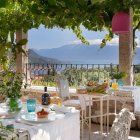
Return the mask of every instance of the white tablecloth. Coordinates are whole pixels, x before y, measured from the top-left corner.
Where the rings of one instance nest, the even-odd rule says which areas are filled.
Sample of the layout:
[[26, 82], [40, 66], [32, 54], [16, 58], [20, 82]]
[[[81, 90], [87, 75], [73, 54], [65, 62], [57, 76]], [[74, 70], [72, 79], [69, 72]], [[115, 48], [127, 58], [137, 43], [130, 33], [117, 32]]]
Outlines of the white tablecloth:
[[136, 90], [135, 88], [133, 92], [134, 100], [134, 109], [135, 113], [139, 113], [138, 112], [140, 113], [140, 87], [138, 88], [137, 86]]
[[14, 119], [3, 119], [2, 121], [4, 125], [5, 125], [13, 123], [16, 129], [17, 128], [21, 128], [26, 129], [28, 130], [30, 134], [31, 140], [80, 140], [80, 121], [79, 112], [74, 112], [76, 113], [68, 113], [64, 114], [67, 115], [62, 119], [58, 119], [52, 122], [40, 124], [35, 124], [37, 125], [31, 126], [26, 124], [20, 123], [16, 123]]

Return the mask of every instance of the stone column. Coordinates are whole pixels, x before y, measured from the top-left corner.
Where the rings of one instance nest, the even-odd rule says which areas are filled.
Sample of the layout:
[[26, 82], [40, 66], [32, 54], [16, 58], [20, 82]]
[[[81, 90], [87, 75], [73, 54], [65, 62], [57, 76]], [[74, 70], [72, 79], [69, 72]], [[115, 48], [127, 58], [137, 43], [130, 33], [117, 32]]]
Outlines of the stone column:
[[125, 83], [125, 85], [132, 85], [133, 83], [133, 61], [132, 63], [133, 59], [133, 23], [132, 25], [133, 21], [133, 11], [131, 7], [130, 10], [130, 33], [128, 34], [120, 34], [119, 37], [119, 71], [124, 72], [128, 73], [127, 74], [127, 77], [124, 79]]
[[[27, 45], [28, 44], [22, 46], [22, 47], [25, 51], [27, 55], [26, 55], [22, 53], [17, 53], [16, 64], [16, 70], [18, 73], [22, 73], [26, 74], [24, 81], [28, 82], [29, 78], [28, 70], [26, 66], [26, 65], [28, 62], [28, 49]], [[21, 40], [22, 39], [27, 39], [28, 37], [27, 33], [25, 33], [21, 30], [20, 30], [16, 32], [16, 38], [17, 42]]]

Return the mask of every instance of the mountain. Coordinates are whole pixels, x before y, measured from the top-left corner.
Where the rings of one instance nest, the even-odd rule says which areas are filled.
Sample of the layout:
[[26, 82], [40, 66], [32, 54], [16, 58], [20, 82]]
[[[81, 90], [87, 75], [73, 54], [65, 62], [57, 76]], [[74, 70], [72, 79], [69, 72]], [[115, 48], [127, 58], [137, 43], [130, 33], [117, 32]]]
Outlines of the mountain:
[[[114, 64], [118, 64], [119, 58], [119, 50], [118, 46], [106, 46], [100, 50], [99, 45], [94, 45], [76, 44], [70, 44], [72, 45], [67, 45], [57, 48], [47, 49], [33, 50], [37, 53], [42, 56], [46, 57], [58, 59], [62, 61], [68, 61], [72, 63], [91, 64], [108, 64], [112, 63]], [[140, 48], [137, 48], [136, 52], [135, 61], [139, 61], [140, 63]]]
[[64, 62], [57, 60], [59, 59], [55, 59], [41, 56], [35, 52], [33, 51], [35, 50], [29, 49], [28, 53], [29, 51], [29, 56], [28, 54], [29, 58], [28, 56], [29, 63], [46, 63], [57, 64], [61, 64]]

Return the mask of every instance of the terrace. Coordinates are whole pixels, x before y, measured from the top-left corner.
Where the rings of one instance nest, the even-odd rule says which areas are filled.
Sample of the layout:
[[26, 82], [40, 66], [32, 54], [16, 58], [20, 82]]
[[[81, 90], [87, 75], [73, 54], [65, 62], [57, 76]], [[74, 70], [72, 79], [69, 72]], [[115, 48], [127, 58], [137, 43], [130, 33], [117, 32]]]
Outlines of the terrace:
[[[107, 139], [121, 140], [134, 139], [139, 139], [140, 120], [139, 116], [140, 110], [139, 101], [140, 97], [139, 93], [140, 87], [140, 65], [133, 65], [133, 56], [135, 49], [135, 33], [140, 27], [140, 22], [139, 17], [140, 13], [139, 9], [140, 7], [138, 2], [129, 0], [127, 1], [100, 0], [85, 0], [67, 1], [63, 0], [59, 1], [55, 0], [40, 0], [36, 1], [18, 0], [13, 1], [9, 0], [2, 0], [0, 4], [0, 67], [1, 71], [0, 76], [0, 96], [1, 94], [0, 113], [1, 122], [0, 131], [0, 138], [12, 139], [43, 140], [43, 139], [52, 140], [77, 140], [104, 139], [103, 134], [107, 135]], [[72, 30], [81, 41], [86, 44], [90, 43], [83, 37], [80, 27], [82, 24], [87, 30], [97, 31], [101, 31], [105, 30], [107, 33], [103, 39], [100, 46], [101, 48], [105, 47], [106, 43], [112, 39], [115, 35], [119, 35], [119, 65], [111, 64], [28, 64], [28, 47], [27, 43], [28, 37], [28, 29], [37, 28], [42, 24], [47, 28], [59, 27], [63, 29], [67, 28]], [[115, 83], [116, 88], [113, 88], [113, 75], [123, 72], [128, 76], [121, 77], [124, 86], [119, 86]], [[49, 95], [45, 93], [42, 97], [44, 85], [48, 87]], [[71, 100], [79, 104], [66, 104]]]

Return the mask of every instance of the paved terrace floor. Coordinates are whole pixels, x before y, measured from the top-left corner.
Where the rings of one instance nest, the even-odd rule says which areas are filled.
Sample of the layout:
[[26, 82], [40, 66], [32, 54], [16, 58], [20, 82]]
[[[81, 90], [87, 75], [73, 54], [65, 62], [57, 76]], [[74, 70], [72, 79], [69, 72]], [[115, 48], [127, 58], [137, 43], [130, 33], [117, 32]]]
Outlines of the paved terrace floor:
[[[100, 126], [96, 124], [92, 124], [92, 128], [93, 134], [92, 132], [91, 140], [101, 140], [101, 138], [98, 134], [98, 133], [100, 129], [99, 128]], [[131, 130], [130, 132], [129, 139], [127, 140], [140, 140], [140, 131]], [[83, 139], [80, 140], [89, 140], [89, 132], [87, 127], [85, 127], [84, 130], [84, 134]], [[105, 132], [105, 127], [104, 130]]]

